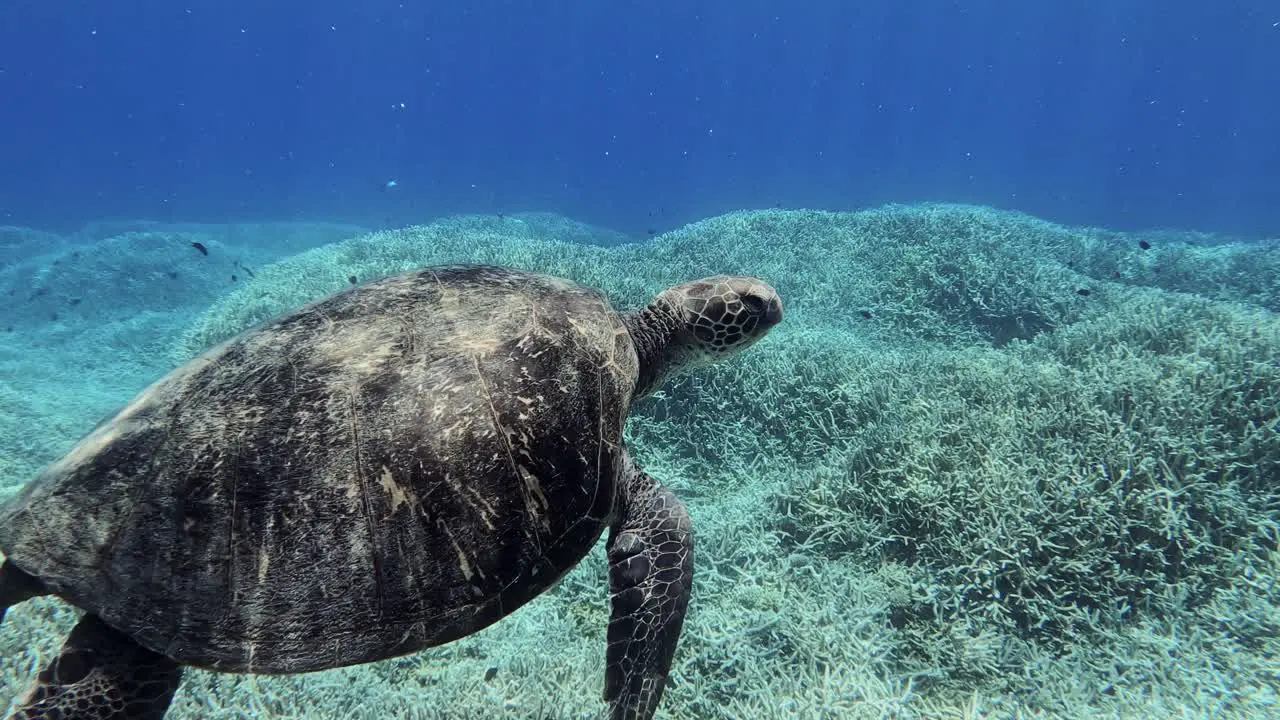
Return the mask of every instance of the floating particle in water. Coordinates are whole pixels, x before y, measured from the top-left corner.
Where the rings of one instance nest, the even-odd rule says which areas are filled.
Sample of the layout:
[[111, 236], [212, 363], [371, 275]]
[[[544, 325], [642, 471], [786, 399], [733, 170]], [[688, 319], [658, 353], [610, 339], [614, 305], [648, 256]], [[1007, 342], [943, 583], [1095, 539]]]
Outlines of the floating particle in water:
[[208, 250], [206, 246], [199, 242], [191, 242], [191, 246], [198, 251], [203, 255], [208, 256]]
[[358, 278], [354, 275], [352, 275], [348, 277], [348, 282], [352, 285], [356, 285], [358, 282]]
[[1082, 297], [1086, 297], [1091, 294], [1091, 290], [1087, 288], [1079, 288], [1076, 290], [1076, 294]]
[[1150, 242], [1144, 239], [1139, 241], [1139, 247], [1143, 250], [1148, 250], [1152, 247]]

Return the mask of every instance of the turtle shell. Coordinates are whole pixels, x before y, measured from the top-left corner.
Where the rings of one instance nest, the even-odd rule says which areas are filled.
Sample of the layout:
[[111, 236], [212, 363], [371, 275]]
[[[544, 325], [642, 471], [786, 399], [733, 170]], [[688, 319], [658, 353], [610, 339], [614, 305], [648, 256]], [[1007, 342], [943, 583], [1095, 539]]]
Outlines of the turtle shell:
[[429, 268], [355, 287], [233, 338], [171, 373], [98, 428], [0, 509], [0, 547], [9, 559], [60, 595], [148, 647], [185, 664], [224, 671], [297, 672], [368, 662], [444, 643], [488, 626], [547, 588], [586, 554], [613, 516], [624, 424], [637, 377], [637, 353], [620, 319], [601, 293], [561, 279], [492, 267]]

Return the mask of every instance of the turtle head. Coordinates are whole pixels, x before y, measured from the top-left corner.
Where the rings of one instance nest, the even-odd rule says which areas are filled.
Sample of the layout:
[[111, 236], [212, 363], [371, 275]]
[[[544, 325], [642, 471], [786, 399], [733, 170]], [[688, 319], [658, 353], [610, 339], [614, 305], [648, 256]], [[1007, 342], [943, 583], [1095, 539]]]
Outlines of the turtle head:
[[676, 286], [662, 293], [657, 300], [668, 306], [675, 315], [678, 331], [670, 340], [683, 364], [695, 364], [722, 359], [754, 344], [783, 319], [782, 304], [777, 292], [763, 281], [750, 277], [716, 276]]
[[636, 397], [656, 388], [664, 378], [674, 373], [726, 358], [754, 344], [782, 320], [783, 310], [779, 294], [766, 283], [753, 277], [731, 276], [714, 276], [675, 286], [659, 294], [650, 305], [634, 316], [627, 324], [637, 348], [641, 365]]

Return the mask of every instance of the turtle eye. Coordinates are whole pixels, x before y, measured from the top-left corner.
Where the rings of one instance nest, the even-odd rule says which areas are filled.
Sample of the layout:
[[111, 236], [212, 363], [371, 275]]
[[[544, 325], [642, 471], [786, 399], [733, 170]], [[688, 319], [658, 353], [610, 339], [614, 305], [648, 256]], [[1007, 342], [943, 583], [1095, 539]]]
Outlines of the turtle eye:
[[758, 296], [753, 294], [740, 296], [740, 300], [746, 308], [754, 314], [763, 314], [765, 308], [764, 300]]

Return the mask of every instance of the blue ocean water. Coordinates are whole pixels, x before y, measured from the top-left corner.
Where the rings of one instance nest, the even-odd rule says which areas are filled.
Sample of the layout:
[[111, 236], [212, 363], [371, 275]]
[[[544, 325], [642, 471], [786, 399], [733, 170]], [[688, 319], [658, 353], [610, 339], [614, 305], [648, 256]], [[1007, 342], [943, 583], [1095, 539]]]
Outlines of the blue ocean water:
[[[601, 290], [632, 322], [627, 336], [569, 313], [584, 352], [608, 337], [608, 362], [579, 364], [625, 372], [630, 338], [639, 364], [716, 356], [723, 361], [676, 374], [630, 406], [624, 438], [635, 461], [686, 505], [699, 540], [687, 616], [655, 716], [696, 720], [943, 718], [1280, 718], [1280, 106], [1280, 9], [1273, 1], [1049, 3], [919, 1], [315, 2], [10, 2], [0, 5], [0, 552], [0, 715], [17, 710], [78, 621], [99, 646], [212, 662], [313, 662], [321, 671], [271, 676], [186, 670], [167, 720], [251, 718], [582, 720], [601, 716], [608, 661], [632, 623], [609, 625], [619, 573], [600, 542], [551, 589], [487, 629], [431, 650], [368, 640], [399, 622], [411, 633], [441, 628], [435, 608], [474, 613], [483, 582], [441, 590], [442, 568], [512, 573], [519, 553], [489, 551], [533, 514], [466, 515], [518, 485], [567, 504], [608, 484], [580, 447], [552, 458], [545, 416], [593, 424], [591, 402], [555, 404], [577, 369], [550, 364], [560, 297], [495, 310], [490, 291], [433, 293], [440, 277], [408, 294], [386, 276], [446, 263], [500, 264], [557, 275]], [[505, 431], [498, 408], [517, 395], [509, 449], [547, 472], [495, 473], [498, 490], [483, 498], [473, 446], [425, 458], [440, 411], [488, 407], [477, 422]], [[671, 313], [667, 288], [721, 273], [746, 275], [734, 322]], [[778, 326], [740, 354], [655, 351], [750, 325], [753, 299]], [[302, 318], [294, 344], [228, 339], [326, 296], [337, 299]], [[408, 508], [458, 533], [448, 545], [389, 541]], [[457, 367], [494, 383], [464, 405]], [[542, 372], [557, 389], [532, 399], [510, 390]], [[396, 425], [393, 408], [432, 406], [423, 424]], [[347, 602], [345, 635], [314, 619]], [[552, 501], [542, 519], [590, 525]], [[313, 400], [351, 434], [336, 433], [303, 403]], [[522, 335], [502, 356], [486, 331]], [[174, 560], [194, 545], [208, 550], [207, 565]], [[334, 471], [354, 447], [356, 479]], [[398, 441], [398, 461], [365, 462]]]
[[462, 3], [365, 2], [357, 3], [138, 2], [123, 6], [85, 1], [51, 4], [21, 0], [5, 4], [0, 29], [0, 223], [62, 229], [104, 217], [198, 220], [300, 217], [395, 225], [448, 213], [547, 210], [631, 232], [666, 228], [733, 208], [787, 206], [844, 209], [923, 200], [967, 202], [1017, 209], [1061, 222], [1122, 228], [1179, 227], [1245, 233], [1274, 232], [1280, 221], [1276, 174], [1280, 166], [1279, 13], [1267, 1], [1051, 3], [946, 0], [788, 3], [748, 0], [585, 3], [482, 0]]

